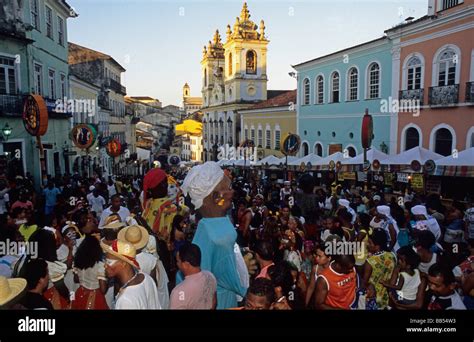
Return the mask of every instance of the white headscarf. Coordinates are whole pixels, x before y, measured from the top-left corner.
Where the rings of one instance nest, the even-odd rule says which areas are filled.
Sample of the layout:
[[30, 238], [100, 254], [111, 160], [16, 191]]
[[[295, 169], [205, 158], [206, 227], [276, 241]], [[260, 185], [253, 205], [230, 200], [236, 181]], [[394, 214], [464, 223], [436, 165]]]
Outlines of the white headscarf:
[[425, 219], [429, 218], [428, 217], [428, 215], [426, 207], [422, 205], [417, 205], [411, 208], [412, 215], [421, 215], [425, 216]]
[[378, 213], [383, 215], [387, 217], [390, 217], [390, 207], [385, 205], [379, 205], [381, 206], [377, 206], [376, 209]]
[[195, 209], [199, 209], [202, 205], [204, 200], [222, 180], [224, 176], [224, 173], [220, 166], [215, 162], [210, 161], [200, 165], [193, 167], [187, 175], [181, 188], [185, 195], [190, 195], [191, 201], [195, 207]]

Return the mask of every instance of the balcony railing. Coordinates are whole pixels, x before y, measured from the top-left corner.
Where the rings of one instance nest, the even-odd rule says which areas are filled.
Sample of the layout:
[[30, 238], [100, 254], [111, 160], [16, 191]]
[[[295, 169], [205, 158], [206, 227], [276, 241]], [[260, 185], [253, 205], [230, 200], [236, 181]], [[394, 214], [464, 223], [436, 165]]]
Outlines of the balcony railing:
[[474, 82], [467, 82], [466, 85], [466, 95], [465, 102], [469, 103], [474, 104]]
[[0, 94], [0, 114], [2, 115], [17, 116], [22, 116], [23, 108], [24, 96], [22, 95], [16, 95]]
[[107, 81], [107, 86], [112, 90], [123, 95], [126, 95], [126, 87], [122, 86], [120, 83], [113, 79], [109, 78]]
[[429, 102], [430, 106], [438, 106], [440, 107], [453, 105], [458, 103], [459, 93], [459, 86], [458, 84], [452, 85], [432, 87], [429, 88]]
[[421, 101], [420, 102], [421, 107], [423, 105], [424, 93], [424, 89], [413, 89], [411, 90], [403, 90], [399, 91], [399, 100], [417, 101]]

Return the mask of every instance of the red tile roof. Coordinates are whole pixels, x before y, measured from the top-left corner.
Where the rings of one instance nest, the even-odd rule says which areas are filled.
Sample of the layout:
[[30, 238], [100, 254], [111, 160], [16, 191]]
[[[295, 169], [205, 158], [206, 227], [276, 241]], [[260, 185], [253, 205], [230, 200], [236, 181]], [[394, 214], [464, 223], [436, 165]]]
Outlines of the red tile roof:
[[292, 90], [281, 94], [277, 96], [267, 100], [259, 103], [247, 109], [259, 109], [276, 107], [289, 106], [291, 103], [296, 104], [296, 100], [297, 96], [296, 95], [297, 91], [296, 90]]

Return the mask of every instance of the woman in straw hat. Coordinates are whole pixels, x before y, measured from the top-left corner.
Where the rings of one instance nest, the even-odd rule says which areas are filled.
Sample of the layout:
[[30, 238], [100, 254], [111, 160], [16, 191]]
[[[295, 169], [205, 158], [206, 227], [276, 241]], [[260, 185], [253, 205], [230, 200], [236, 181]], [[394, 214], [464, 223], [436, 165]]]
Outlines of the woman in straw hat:
[[236, 256], [234, 249], [237, 234], [229, 218], [226, 214], [232, 204], [233, 192], [230, 179], [224, 173], [218, 164], [214, 162], [207, 162], [191, 169], [183, 182], [182, 189], [184, 193], [189, 195], [194, 206], [202, 213], [202, 218], [199, 222], [197, 230], [193, 240], [194, 244], [198, 245], [202, 253], [201, 268], [214, 274], [217, 281], [217, 309], [225, 309], [237, 306], [237, 296], [245, 296], [246, 288], [241, 283]]
[[135, 248], [132, 244], [118, 240], [115, 240], [110, 246], [103, 244], [100, 245], [106, 254], [105, 270], [108, 277], [113, 277], [117, 278], [120, 284], [120, 288], [115, 298], [115, 309], [161, 309], [156, 285], [150, 276], [140, 271], [140, 267], [136, 259], [136, 252]]
[[77, 250], [74, 259], [74, 273], [76, 282], [80, 284], [79, 288], [75, 291], [75, 295], [72, 304], [72, 309], [87, 310], [95, 309], [96, 310], [103, 310], [108, 309], [104, 294], [106, 293], [107, 287], [104, 264], [102, 260], [103, 253], [99, 242], [95, 237], [88, 235], [83, 241]]
[[162, 263], [160, 259], [150, 253], [146, 252], [146, 248], [149, 242], [150, 237], [148, 231], [144, 227], [137, 225], [131, 225], [120, 230], [118, 234], [118, 240], [132, 244], [136, 250], [136, 259], [142, 272], [150, 275], [155, 282], [157, 286], [159, 301], [163, 309], [168, 309], [169, 305], [169, 295], [168, 284], [169, 280]]
[[13, 278], [7, 279], [6, 277], [0, 276], [0, 309], [7, 309], [12, 308], [23, 293], [26, 287], [27, 283], [26, 279], [20, 278]]

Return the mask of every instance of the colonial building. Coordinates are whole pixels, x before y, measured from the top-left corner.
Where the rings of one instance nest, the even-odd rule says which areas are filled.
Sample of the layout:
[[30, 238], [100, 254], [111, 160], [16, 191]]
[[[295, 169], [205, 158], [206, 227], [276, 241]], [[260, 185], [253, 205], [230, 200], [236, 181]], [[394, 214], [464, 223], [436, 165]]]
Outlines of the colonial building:
[[297, 129], [302, 141], [301, 156], [312, 152], [323, 157], [339, 151], [345, 151], [351, 157], [363, 152], [361, 141], [361, 122], [366, 108], [373, 117], [374, 129], [374, 138], [372, 146], [387, 153], [394, 153], [396, 149], [396, 113], [388, 106], [383, 107], [382, 104], [398, 93], [398, 87], [392, 85], [392, 59], [397, 57], [393, 54], [391, 40], [386, 37], [383, 37], [304, 62], [293, 66], [297, 73], [298, 90], [297, 119]]
[[226, 40], [224, 44], [217, 29], [213, 38], [203, 50], [203, 58], [201, 62], [202, 70], [203, 126], [204, 156], [205, 160], [216, 160], [219, 147], [228, 144], [233, 147], [240, 143], [241, 131], [240, 125], [241, 121], [239, 111], [251, 107], [257, 103], [268, 99], [267, 88], [267, 46], [269, 42], [265, 35], [265, 27], [263, 19], [258, 27], [250, 18], [250, 14], [245, 2], [240, 15], [236, 20], [232, 28], [228, 24], [226, 32]]
[[125, 151], [127, 150], [126, 145], [131, 142], [126, 137], [126, 128], [130, 126], [130, 118], [126, 117], [126, 113], [124, 97], [126, 94], [126, 89], [121, 83], [121, 74], [126, 71], [114, 58], [109, 55], [73, 43], [69, 43], [69, 67], [71, 73], [100, 88], [99, 103], [100, 110], [104, 113], [101, 117], [109, 119], [104, 122], [99, 122], [99, 134], [103, 142], [110, 137], [117, 139], [124, 147], [124, 153], [115, 158], [109, 158], [105, 152], [105, 148], [101, 147], [101, 164], [106, 175], [113, 173], [116, 174], [121, 174], [126, 162]]
[[187, 82], [183, 87], [183, 107], [184, 113], [186, 116], [192, 113], [201, 109], [203, 104], [202, 97], [191, 97], [191, 92], [190, 87]]
[[429, 0], [428, 14], [416, 20], [395, 27], [386, 31], [388, 36], [393, 40], [399, 59], [394, 75], [394, 79], [401, 89], [399, 95], [400, 100], [416, 100], [420, 102], [421, 111], [408, 111], [398, 112], [398, 135], [397, 152], [402, 152], [418, 145], [446, 156], [451, 154], [455, 149], [460, 151], [474, 146], [474, 0], [454, 1], [441, 1]]
[[[41, 186], [41, 176], [58, 176], [70, 171], [67, 159], [62, 153], [70, 147], [69, 133], [71, 112], [57, 110], [57, 100], [62, 101], [69, 95], [68, 76], [67, 19], [77, 16], [65, 0], [32, 0], [30, 1], [6, 1], [0, 7], [0, 153], [3, 165], [7, 164], [7, 170], [0, 170], [0, 176], [13, 178], [18, 175], [24, 176], [28, 171], [33, 177], [36, 187]], [[40, 95], [46, 103], [48, 114], [48, 130], [41, 139], [44, 150], [45, 174], [41, 175], [40, 156], [35, 137], [28, 134], [24, 127], [22, 117], [24, 99], [29, 94]]]
[[[240, 110], [241, 124], [242, 130], [240, 139], [243, 141], [248, 139], [252, 140], [257, 148], [257, 152], [258, 160], [270, 155], [279, 156], [283, 156], [280, 150], [280, 143], [285, 138], [288, 133], [296, 133], [296, 116], [297, 90], [289, 91], [253, 106], [248, 109]], [[308, 155], [308, 150], [304, 152]]]

